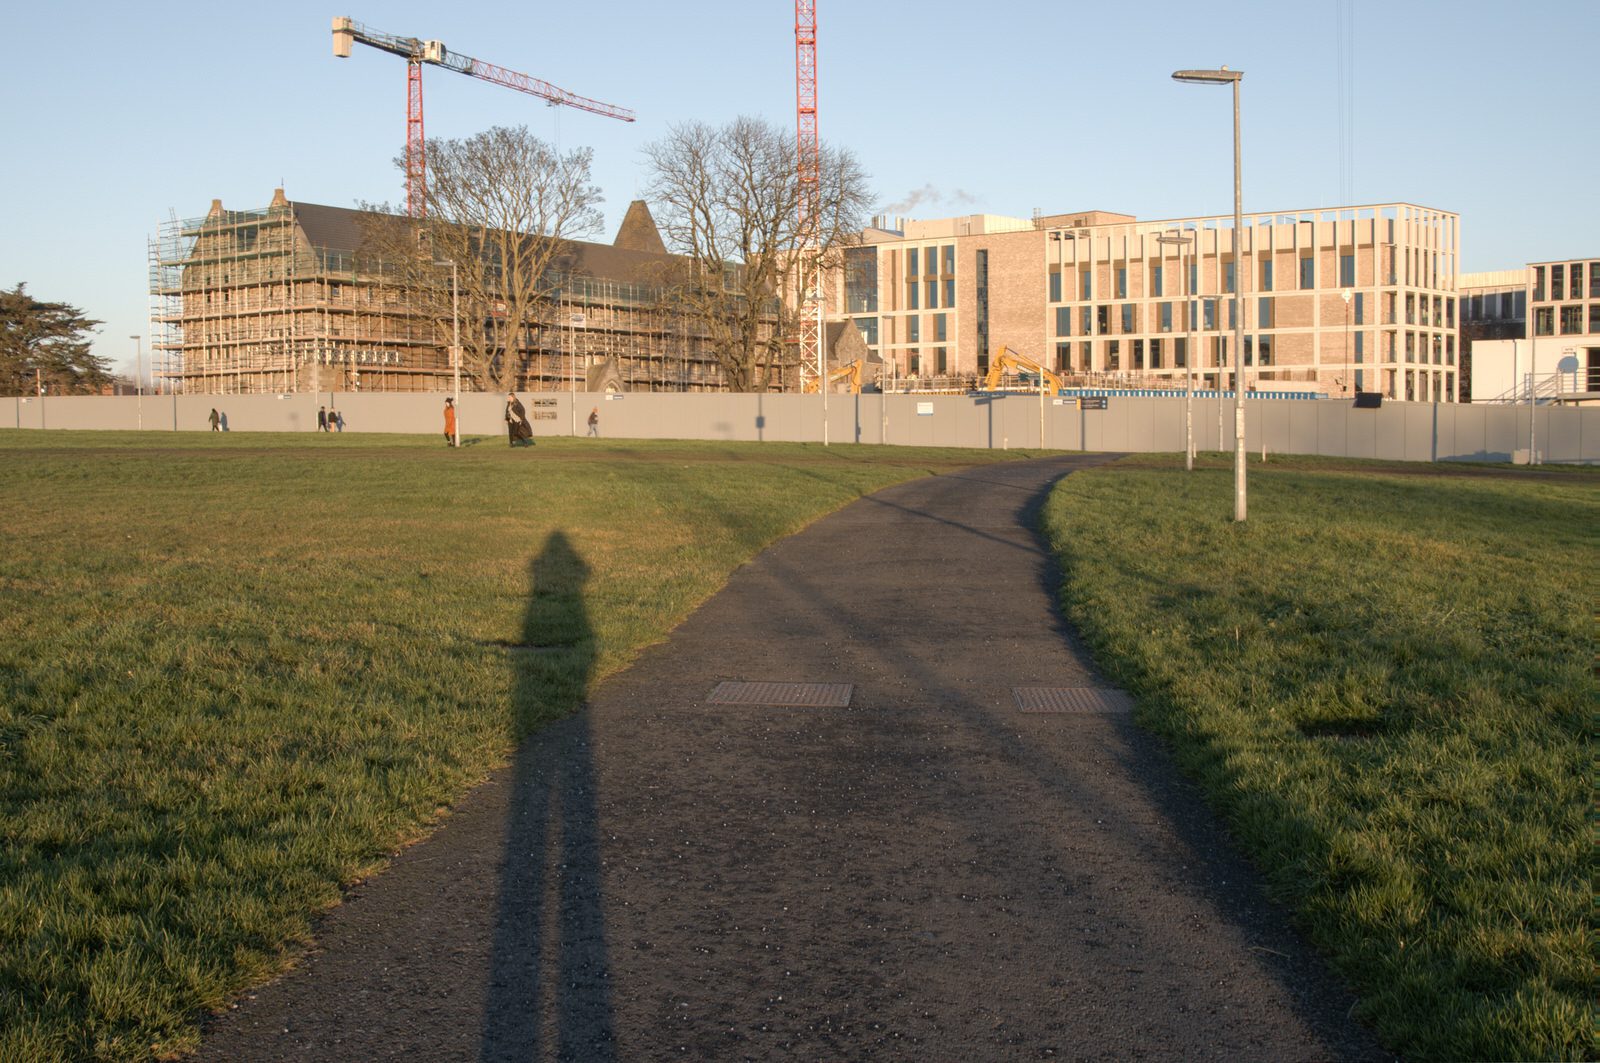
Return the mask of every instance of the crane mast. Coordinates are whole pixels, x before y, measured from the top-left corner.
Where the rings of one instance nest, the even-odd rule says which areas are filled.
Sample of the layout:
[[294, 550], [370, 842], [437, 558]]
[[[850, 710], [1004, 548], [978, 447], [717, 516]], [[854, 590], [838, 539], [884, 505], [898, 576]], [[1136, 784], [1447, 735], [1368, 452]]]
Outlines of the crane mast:
[[541, 98], [552, 104], [568, 106], [627, 122], [636, 120], [631, 110], [568, 92], [542, 80], [449, 50], [441, 41], [399, 36], [368, 27], [348, 17], [335, 17], [332, 23], [334, 56], [348, 59], [356, 42], [405, 58], [408, 65], [408, 98], [406, 156], [407, 205], [410, 216], [422, 217], [426, 210], [426, 175], [421, 68], [425, 62]]
[[822, 276], [820, 250], [820, 151], [817, 124], [817, 26], [815, 0], [795, 0], [798, 214], [799, 254], [803, 276], [798, 312], [798, 357], [802, 389], [820, 387], [825, 375], [822, 329]]

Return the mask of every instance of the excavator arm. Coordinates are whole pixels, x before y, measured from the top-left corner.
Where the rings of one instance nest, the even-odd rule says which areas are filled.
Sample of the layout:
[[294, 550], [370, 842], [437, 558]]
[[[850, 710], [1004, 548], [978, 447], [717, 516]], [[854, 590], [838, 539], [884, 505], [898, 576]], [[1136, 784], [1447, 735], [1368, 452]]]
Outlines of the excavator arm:
[[1047, 388], [1054, 392], [1058, 392], [1066, 386], [1060, 377], [1037, 362], [1022, 355], [1007, 347], [1002, 347], [991, 357], [989, 370], [985, 379], [984, 387], [989, 390], [997, 389], [1002, 385], [1006, 372], [1027, 372], [1039, 375]]
[[[828, 386], [843, 382], [849, 382], [851, 393], [857, 394], [861, 393], [862, 379], [862, 362], [858, 359], [831, 370], [828, 375]], [[804, 390], [808, 393], [814, 393], [818, 390], [815, 379], [805, 383]]]

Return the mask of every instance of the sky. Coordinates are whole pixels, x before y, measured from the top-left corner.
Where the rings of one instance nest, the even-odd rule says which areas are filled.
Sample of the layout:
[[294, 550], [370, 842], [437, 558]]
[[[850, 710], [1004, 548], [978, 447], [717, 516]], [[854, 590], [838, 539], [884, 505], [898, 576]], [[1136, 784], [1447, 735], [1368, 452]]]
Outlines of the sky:
[[[1242, 71], [1243, 204], [1247, 213], [1404, 201], [1460, 213], [1463, 272], [1517, 268], [1530, 261], [1600, 255], [1600, 138], [1594, 135], [1593, 49], [1600, 40], [1600, 0], [1535, 0], [1525, 3], [1334, 0], [1104, 3], [817, 0], [819, 135], [854, 152], [871, 178], [876, 212], [926, 218], [983, 212], [1023, 217], [1098, 209], [1157, 219], [1232, 211], [1231, 107], [1227, 88], [1174, 83], [1174, 69], [1227, 67]], [[633, 124], [581, 112], [435, 67], [423, 68], [427, 136], [462, 138], [496, 125], [522, 125], [566, 151], [587, 146], [604, 200], [604, 241], [647, 182], [642, 149], [680, 122], [724, 123], [744, 114], [794, 128], [794, 10], [789, 0], [441, 5], [368, 1], [360, 9], [282, 0], [274, 3], [72, 3], [14, 5], [6, 14], [7, 60], [1, 67], [0, 288], [24, 282], [34, 297], [71, 303], [102, 322], [93, 349], [119, 370], [134, 365], [135, 334], [148, 338], [147, 244], [163, 220], [203, 215], [216, 197], [231, 209], [264, 208], [280, 185], [293, 200], [343, 206], [404, 199], [403, 177], [393, 164], [405, 141], [406, 62], [360, 44], [348, 60], [332, 56], [331, 18], [346, 14], [375, 29], [418, 38], [637, 112]]]

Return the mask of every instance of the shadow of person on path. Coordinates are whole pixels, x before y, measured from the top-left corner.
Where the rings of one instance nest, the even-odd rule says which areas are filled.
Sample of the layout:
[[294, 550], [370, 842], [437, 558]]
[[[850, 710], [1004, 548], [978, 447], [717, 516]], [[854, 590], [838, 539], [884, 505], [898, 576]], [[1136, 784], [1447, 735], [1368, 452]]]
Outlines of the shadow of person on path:
[[[616, 1059], [603, 905], [595, 772], [586, 708], [524, 740], [514, 760], [512, 795], [505, 830], [500, 894], [490, 960], [480, 1054], [481, 1061], [548, 1058], [606, 1061]], [[529, 566], [529, 590], [521, 641], [510, 648], [514, 723], [518, 733], [583, 700], [595, 658], [595, 643], [583, 595], [590, 570], [565, 534], [554, 531]]]

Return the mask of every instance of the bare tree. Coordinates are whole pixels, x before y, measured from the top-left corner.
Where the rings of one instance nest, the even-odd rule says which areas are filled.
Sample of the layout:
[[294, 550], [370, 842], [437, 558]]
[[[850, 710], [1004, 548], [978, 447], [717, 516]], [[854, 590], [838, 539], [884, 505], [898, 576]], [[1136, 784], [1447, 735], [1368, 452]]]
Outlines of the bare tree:
[[449, 262], [455, 263], [459, 291], [463, 372], [483, 390], [510, 390], [522, 375], [522, 360], [537, 347], [539, 330], [555, 323], [554, 299], [564, 279], [553, 268], [571, 252], [571, 241], [598, 229], [602, 196], [590, 177], [592, 151], [582, 148], [561, 156], [525, 128], [496, 127], [466, 139], [427, 142], [427, 216], [422, 219], [404, 218], [385, 207], [368, 222], [365, 238], [368, 251], [378, 256], [393, 283], [405, 292], [409, 308], [429, 322], [440, 346], [448, 345], [452, 321]]
[[667, 245], [686, 259], [673, 283], [681, 308], [707, 338], [731, 389], [739, 391], [765, 390], [777, 383], [787, 362], [783, 340], [793, 332], [795, 308], [809, 270], [800, 253], [812, 236], [825, 261], [839, 254], [848, 235], [860, 230], [868, 205], [865, 174], [852, 154], [842, 149], [823, 150], [817, 204], [810, 233], [799, 231], [799, 185], [795, 138], [758, 119], [742, 117], [719, 129], [697, 122], [671, 127], [667, 136], [644, 149], [652, 175], [647, 194], [658, 207], [658, 220]]

